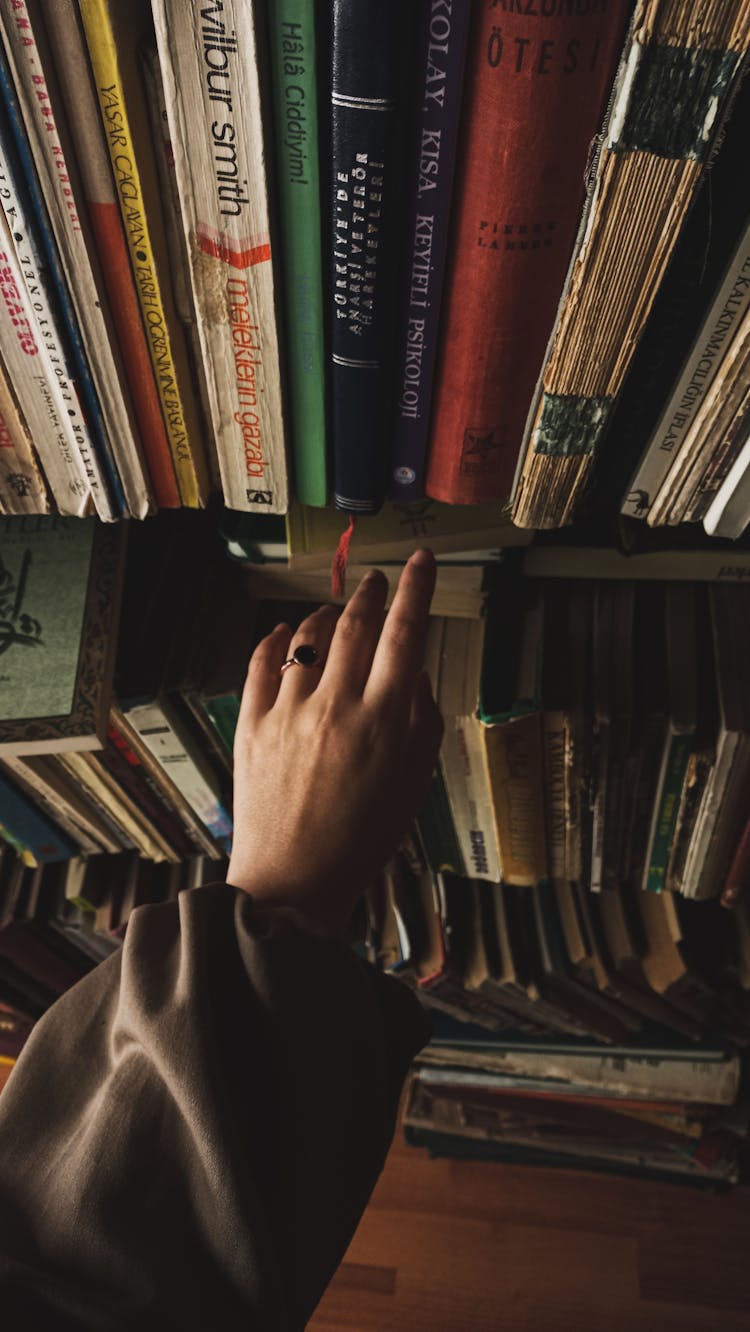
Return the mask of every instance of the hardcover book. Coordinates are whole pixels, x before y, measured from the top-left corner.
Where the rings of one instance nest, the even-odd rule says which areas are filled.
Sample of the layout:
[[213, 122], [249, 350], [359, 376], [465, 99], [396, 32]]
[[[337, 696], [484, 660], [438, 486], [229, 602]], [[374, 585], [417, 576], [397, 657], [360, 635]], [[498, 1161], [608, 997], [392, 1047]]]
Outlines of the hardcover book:
[[319, 92], [314, 0], [267, 0], [275, 115], [275, 149], [281, 202], [280, 215], [286, 310], [285, 332], [288, 358], [290, 431], [294, 464], [294, 486], [297, 499], [301, 504], [324, 506], [328, 497], [327, 418], [327, 368], [324, 330], [321, 219], [321, 195], [318, 134]]
[[27, 755], [100, 748], [105, 740], [116, 642], [125, 540], [124, 525], [102, 525], [92, 519], [80, 520], [59, 517], [17, 518], [0, 518], [0, 754]]
[[455, 157], [458, 139], [465, 58], [472, 8], [471, 4], [445, 5], [444, 0], [422, 0], [415, 66], [419, 77], [408, 180], [410, 211], [406, 221], [405, 240], [409, 255], [404, 285], [402, 323], [395, 367], [395, 392], [396, 404], [389, 483], [389, 497], [403, 503], [421, 499], [424, 492], [424, 471], [430, 426], [432, 395], [440, 325], [443, 278], [448, 255]]
[[426, 489], [431, 497], [456, 504], [508, 499], [529, 408], [559, 300], [585, 198], [585, 181], [590, 148], [600, 125], [620, 50], [629, 3], [613, 0], [607, 5], [475, 5], [470, 39], [451, 245], [451, 264], [446, 284]]
[[332, 117], [331, 264], [333, 488], [335, 508], [351, 513], [376, 513], [384, 499], [389, 458], [387, 442], [392, 425], [393, 335], [398, 267], [397, 243], [403, 205], [403, 156], [397, 135], [407, 111], [406, 71], [411, 64], [416, 6], [405, 6], [397, 0], [333, 0], [331, 111]]

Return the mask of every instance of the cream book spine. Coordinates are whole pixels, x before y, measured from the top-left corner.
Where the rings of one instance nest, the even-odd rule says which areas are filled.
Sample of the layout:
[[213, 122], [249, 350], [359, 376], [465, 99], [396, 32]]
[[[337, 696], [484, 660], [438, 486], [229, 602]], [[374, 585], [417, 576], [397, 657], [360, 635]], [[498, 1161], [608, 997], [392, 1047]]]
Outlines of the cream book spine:
[[224, 4], [186, 6], [182, 0], [153, 0], [153, 12], [190, 265], [190, 273], [211, 416], [225, 501], [229, 508], [282, 514], [289, 506], [274, 283], [261, 103], [258, 73], [255, 5], [249, 0], [225, 0]]

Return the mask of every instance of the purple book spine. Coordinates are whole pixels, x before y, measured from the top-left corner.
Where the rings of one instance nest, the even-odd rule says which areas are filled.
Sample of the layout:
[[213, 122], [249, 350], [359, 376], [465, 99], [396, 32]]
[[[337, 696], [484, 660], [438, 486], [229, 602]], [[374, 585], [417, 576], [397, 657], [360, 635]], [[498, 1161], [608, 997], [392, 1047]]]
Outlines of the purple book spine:
[[389, 498], [402, 502], [415, 501], [423, 497], [423, 481], [440, 320], [440, 307], [448, 243], [454, 170], [468, 29], [473, 6], [470, 0], [424, 0], [424, 13], [419, 47], [422, 96], [416, 111], [416, 130], [410, 179], [412, 193], [407, 234], [411, 258], [406, 268], [404, 307], [401, 320], [395, 382], [397, 401], [389, 484]]

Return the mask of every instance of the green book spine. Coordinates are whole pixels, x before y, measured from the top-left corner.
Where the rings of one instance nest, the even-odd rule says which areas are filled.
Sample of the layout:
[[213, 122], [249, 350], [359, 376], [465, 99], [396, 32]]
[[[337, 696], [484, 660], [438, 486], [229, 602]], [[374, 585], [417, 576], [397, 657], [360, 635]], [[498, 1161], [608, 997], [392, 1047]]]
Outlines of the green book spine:
[[268, 0], [268, 5], [275, 111], [277, 169], [279, 180], [287, 332], [289, 391], [297, 499], [303, 504], [322, 507], [327, 502], [325, 356], [324, 351], [320, 206], [314, 0]]
[[239, 713], [240, 702], [237, 696], [233, 694], [219, 696], [204, 702], [204, 709], [231, 757], [233, 751], [234, 739]]
[[666, 873], [685, 774], [695, 738], [690, 734], [679, 734], [672, 737], [669, 755], [651, 850], [646, 886], [649, 891], [660, 892], [664, 889]]

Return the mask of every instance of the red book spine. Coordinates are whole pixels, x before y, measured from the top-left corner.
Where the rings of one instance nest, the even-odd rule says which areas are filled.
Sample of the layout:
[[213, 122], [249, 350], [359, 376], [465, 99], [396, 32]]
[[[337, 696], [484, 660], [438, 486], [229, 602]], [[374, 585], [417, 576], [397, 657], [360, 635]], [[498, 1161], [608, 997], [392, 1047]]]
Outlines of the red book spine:
[[163, 508], [179, 508], [180, 499], [165, 428], [142, 324], [117, 203], [96, 203], [89, 201], [89, 211], [102, 266], [112, 316], [157, 503]]
[[623, 39], [630, 0], [484, 0], [477, 8], [470, 38], [449, 267], [443, 310], [443, 325], [426, 490], [433, 499], [462, 504], [508, 499], [531, 400], [562, 291], [585, 199], [585, 173], [592, 142], [600, 127]]

